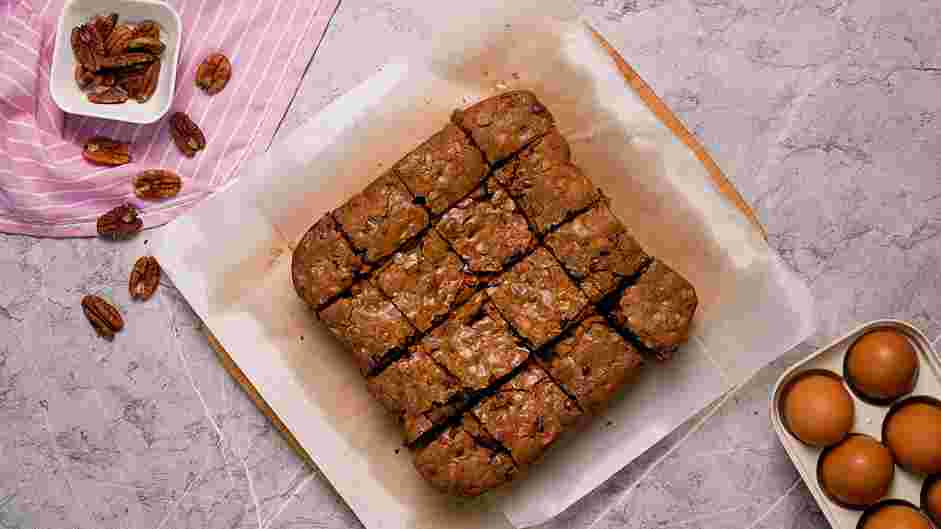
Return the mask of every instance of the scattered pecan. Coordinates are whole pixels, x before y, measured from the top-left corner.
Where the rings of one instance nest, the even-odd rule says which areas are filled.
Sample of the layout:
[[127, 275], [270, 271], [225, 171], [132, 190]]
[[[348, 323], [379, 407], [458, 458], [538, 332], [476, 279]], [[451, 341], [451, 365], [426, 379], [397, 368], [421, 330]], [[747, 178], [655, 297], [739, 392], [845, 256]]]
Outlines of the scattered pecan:
[[86, 160], [100, 165], [119, 166], [131, 162], [130, 148], [129, 144], [110, 139], [102, 136], [96, 136], [86, 140], [82, 155]]
[[91, 24], [93, 24], [101, 40], [105, 43], [116, 25], [119, 17], [117, 13], [113, 13], [109, 15], [98, 15], [91, 20]]
[[140, 218], [136, 209], [131, 204], [124, 204], [113, 209], [107, 212], [97, 219], [97, 230], [100, 236], [116, 240], [129, 238], [139, 232], [143, 227], [143, 222]]
[[150, 63], [156, 60], [155, 56], [149, 53], [137, 52], [131, 52], [107, 57], [99, 58], [98, 63], [99, 68], [124, 68]]
[[88, 70], [94, 72], [99, 69], [99, 62], [104, 55], [104, 45], [93, 25], [88, 24], [84, 24], [74, 28], [71, 33], [71, 44], [76, 61], [80, 63]]
[[134, 300], [147, 301], [155, 292], [158, 287], [161, 274], [161, 268], [157, 260], [151, 256], [144, 256], [137, 260], [131, 272], [129, 279], [129, 293]]
[[108, 86], [102, 85], [96, 87], [90, 92], [87, 95], [88, 100], [93, 103], [100, 104], [120, 104], [128, 101], [128, 92], [119, 86]]
[[127, 48], [127, 43], [134, 37], [134, 30], [129, 26], [125, 24], [118, 24], [113, 30], [105, 43], [106, 55], [118, 55], [124, 53]]
[[156, 56], [161, 55], [165, 50], [166, 46], [158, 39], [147, 37], [138, 37], [130, 40], [127, 44], [126, 49], [129, 51], [136, 51], [149, 53]]
[[104, 299], [96, 295], [87, 295], [82, 299], [81, 304], [84, 314], [97, 333], [102, 337], [109, 340], [113, 339], [115, 333], [120, 332], [124, 327], [124, 321], [119, 311]]
[[136, 25], [133, 31], [134, 38], [143, 37], [158, 39], [160, 38], [160, 29], [159, 24], [152, 20], [146, 20]]
[[185, 113], [177, 112], [170, 117], [170, 133], [178, 147], [184, 155], [191, 158], [199, 151], [206, 147], [206, 140], [204, 134], [196, 124]]
[[196, 85], [205, 91], [209, 95], [217, 94], [223, 90], [231, 77], [232, 69], [230, 61], [224, 54], [218, 53], [211, 54], [198, 66], [196, 74]]
[[136, 176], [133, 183], [136, 196], [142, 199], [150, 200], [171, 198], [177, 195], [180, 191], [182, 187], [182, 180], [180, 176], [167, 169], [151, 169], [142, 172]]

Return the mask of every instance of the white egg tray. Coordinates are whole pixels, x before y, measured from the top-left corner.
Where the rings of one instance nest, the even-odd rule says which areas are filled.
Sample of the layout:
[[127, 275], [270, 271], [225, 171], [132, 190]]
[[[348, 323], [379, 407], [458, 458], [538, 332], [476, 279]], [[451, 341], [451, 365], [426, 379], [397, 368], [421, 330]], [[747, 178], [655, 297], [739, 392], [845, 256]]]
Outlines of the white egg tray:
[[[780, 377], [774, 388], [771, 401], [771, 415], [773, 426], [783, 446], [824, 514], [834, 529], [855, 529], [864, 511], [849, 509], [839, 505], [828, 498], [817, 480], [817, 462], [823, 449], [811, 447], [802, 443], [787, 430], [781, 411], [782, 392], [793, 378], [808, 370], [815, 369], [827, 370], [844, 377], [844, 385], [853, 399], [855, 407], [854, 427], [850, 432], [867, 434], [881, 442], [883, 420], [892, 405], [878, 406], [862, 400], [846, 385], [844, 374], [844, 358], [848, 348], [862, 334], [880, 328], [890, 328], [901, 332], [909, 338], [918, 353], [919, 365], [918, 379], [913, 391], [894, 402], [913, 396], [925, 396], [941, 398], [941, 358], [924, 335], [909, 323], [895, 320], [877, 320], [862, 325], [851, 332], [791, 367]], [[888, 493], [883, 499], [895, 499], [904, 500], [920, 507], [924, 477], [905, 470], [896, 464], [894, 479]]]

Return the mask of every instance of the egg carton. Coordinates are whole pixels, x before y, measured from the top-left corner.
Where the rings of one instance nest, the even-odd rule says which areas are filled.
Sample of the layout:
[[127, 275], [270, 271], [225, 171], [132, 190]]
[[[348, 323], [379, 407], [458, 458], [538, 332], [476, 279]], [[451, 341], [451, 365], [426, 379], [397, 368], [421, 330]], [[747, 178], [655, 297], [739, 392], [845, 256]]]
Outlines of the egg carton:
[[[914, 396], [941, 398], [941, 358], [923, 333], [907, 322], [895, 320], [876, 320], [864, 324], [791, 367], [782, 375], [774, 386], [771, 402], [771, 415], [773, 426], [784, 448], [822, 511], [834, 529], [856, 529], [864, 511], [846, 508], [832, 501], [823, 490], [817, 480], [817, 464], [823, 449], [809, 446], [802, 443], [786, 428], [781, 408], [783, 393], [789, 382], [806, 371], [818, 369], [830, 371], [844, 378], [843, 384], [854, 401], [855, 413], [852, 433], [863, 433], [881, 441], [883, 421], [890, 410], [892, 404], [876, 405], [859, 398], [845, 382], [844, 361], [847, 350], [856, 339], [867, 332], [879, 329], [891, 329], [900, 332], [909, 338], [918, 355], [919, 363], [918, 378], [913, 391], [895, 402]], [[910, 472], [896, 464], [894, 478], [888, 493], [883, 499], [902, 500], [920, 508], [924, 477]]]

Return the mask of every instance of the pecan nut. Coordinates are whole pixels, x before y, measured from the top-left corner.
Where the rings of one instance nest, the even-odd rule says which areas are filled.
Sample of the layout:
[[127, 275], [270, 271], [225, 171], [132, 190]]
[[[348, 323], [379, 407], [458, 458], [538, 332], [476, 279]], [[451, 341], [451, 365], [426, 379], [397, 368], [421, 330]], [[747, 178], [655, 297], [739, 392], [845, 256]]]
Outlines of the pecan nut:
[[151, 256], [144, 256], [137, 260], [131, 272], [129, 279], [129, 292], [132, 298], [141, 301], [146, 301], [154, 294], [159, 284], [161, 273], [161, 268], [157, 260]]
[[171, 198], [177, 195], [180, 191], [182, 187], [182, 180], [180, 176], [169, 170], [165, 169], [151, 169], [142, 172], [136, 176], [133, 183], [136, 196], [142, 199], [151, 200]]
[[88, 24], [84, 24], [73, 28], [71, 35], [71, 45], [76, 61], [80, 63], [88, 70], [94, 72], [99, 69], [99, 62], [105, 54], [104, 45], [93, 25]]
[[131, 52], [97, 59], [99, 69], [104, 68], [112, 69], [113, 68], [124, 68], [150, 63], [156, 60], [155, 56], [149, 53], [139, 52]]
[[170, 119], [170, 133], [181, 152], [186, 156], [192, 158], [198, 151], [203, 150], [206, 146], [206, 139], [203, 133], [197, 125], [193, 122], [189, 116], [181, 112], [175, 112]]
[[118, 166], [131, 162], [130, 146], [129, 144], [110, 139], [102, 136], [95, 136], [86, 141], [83, 149], [82, 156], [87, 160], [93, 163], [103, 165]]
[[74, 71], [75, 79], [80, 89], [82, 90], [93, 87], [93, 83], [95, 82], [95, 74], [92, 72], [86, 69], [82, 63], [76, 63]]
[[107, 212], [97, 219], [97, 230], [100, 236], [115, 240], [128, 238], [139, 232], [143, 227], [143, 221], [139, 216], [135, 207], [129, 204], [124, 204], [113, 209]]
[[127, 42], [126, 49], [129, 51], [136, 51], [149, 53], [156, 56], [162, 54], [165, 50], [166, 46], [158, 39], [147, 37], [136, 37]]
[[195, 81], [197, 86], [204, 90], [207, 94], [212, 95], [219, 93], [224, 89], [231, 77], [232, 69], [230, 61], [224, 54], [218, 53], [212, 53], [197, 67], [196, 77]]
[[124, 327], [124, 320], [120, 313], [116, 308], [101, 297], [96, 295], [86, 295], [81, 302], [82, 309], [87, 319], [98, 334], [102, 337], [109, 340], [113, 339], [115, 333], [120, 332]]
[[104, 46], [107, 55], [116, 55], [123, 54], [127, 48], [127, 44], [134, 36], [134, 30], [129, 26], [125, 24], [118, 24], [112, 31], [106, 41]]
[[128, 101], [128, 94], [126, 90], [119, 86], [110, 86], [102, 85], [100, 86], [95, 86], [93, 90], [87, 94], [87, 98], [90, 102], [98, 104], [120, 104]]
[[108, 15], [98, 15], [91, 20], [91, 24], [93, 24], [100, 38], [104, 42], [106, 42], [117, 23], [119, 16], [117, 13], [112, 13]]
[[147, 102], [155, 93], [158, 85], [161, 69], [161, 61], [158, 57], [156, 60], [148, 65], [142, 77], [142, 83], [140, 92], [135, 97], [136, 100], [141, 103]]
[[158, 23], [152, 20], [146, 20], [136, 25], [133, 29], [133, 38], [143, 37], [155, 39], [160, 39], [160, 27]]

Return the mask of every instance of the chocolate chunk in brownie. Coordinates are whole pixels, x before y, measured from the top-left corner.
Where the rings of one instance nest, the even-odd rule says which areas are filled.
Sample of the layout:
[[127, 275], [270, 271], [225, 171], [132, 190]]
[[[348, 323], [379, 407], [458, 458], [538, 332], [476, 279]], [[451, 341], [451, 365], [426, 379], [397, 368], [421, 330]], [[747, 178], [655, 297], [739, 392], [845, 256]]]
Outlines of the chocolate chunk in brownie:
[[515, 328], [535, 346], [539, 347], [560, 334], [569, 324], [574, 322], [590, 302], [565, 273], [546, 248], [540, 248], [515, 265], [507, 272], [495, 280], [487, 291], [496, 306]]
[[348, 297], [341, 297], [319, 312], [319, 317], [333, 334], [350, 349], [362, 373], [369, 374], [385, 362], [387, 354], [391, 351], [402, 347], [415, 331], [398, 309], [376, 288], [368, 282], [360, 282], [353, 286]]
[[554, 128], [550, 133], [535, 142], [497, 171], [494, 176], [520, 205], [524, 213], [540, 234], [544, 234], [573, 216], [589, 207], [602, 196], [593, 183], [580, 169], [570, 162], [569, 148], [565, 139]]
[[317, 308], [351, 286], [357, 273], [365, 271], [365, 265], [338, 231], [336, 222], [327, 214], [315, 223], [302, 238], [293, 254], [292, 265], [292, 277], [295, 290], [302, 299], [312, 307]]
[[420, 146], [400, 160], [392, 169], [415, 197], [420, 197], [434, 215], [442, 213], [475, 188], [482, 180], [487, 173], [488, 167], [483, 155], [471, 142], [467, 135], [453, 124], [449, 124]]
[[621, 387], [638, 377], [643, 364], [643, 357], [599, 315], [592, 315], [577, 325], [570, 335], [555, 345], [546, 359], [539, 359], [553, 377], [570, 395], [574, 395], [583, 409], [593, 413], [601, 412]]
[[392, 363], [379, 374], [368, 380], [368, 390], [389, 411], [400, 418], [403, 424], [406, 442], [411, 443], [434, 426], [443, 422], [449, 417], [448, 405], [460, 390], [460, 382], [440, 368], [429, 356], [420, 351], [416, 351]]
[[511, 480], [516, 472], [516, 467], [511, 457], [471, 414], [465, 414], [460, 423], [447, 429], [426, 446], [420, 448], [416, 451], [414, 462], [416, 468], [423, 478], [440, 491], [463, 496], [476, 496], [484, 492], [495, 488]]
[[420, 331], [426, 331], [445, 316], [452, 308], [468, 299], [474, 292], [477, 282], [476, 276], [466, 271], [464, 264], [435, 231], [431, 231], [410, 247], [397, 253], [380, 269], [375, 277], [376, 284]]
[[577, 404], [564, 393], [541, 367], [536, 364], [531, 364], [503, 386], [493, 395], [480, 402], [473, 410], [475, 416], [493, 436], [498, 441], [510, 451], [515, 462], [523, 467], [538, 460], [549, 446], [567, 429], [575, 424], [581, 414]]
[[651, 264], [634, 285], [626, 289], [611, 314], [617, 323], [636, 335], [645, 346], [656, 352], [659, 358], [666, 359], [684, 342], [688, 339], [691, 323], [698, 303], [696, 292], [689, 282], [662, 262], [657, 260]]
[[413, 197], [393, 173], [388, 172], [369, 185], [366, 189], [356, 195], [333, 213], [340, 228], [349, 238], [355, 248], [364, 252], [367, 261], [374, 262], [393, 253], [407, 241], [423, 230], [429, 224], [429, 217], [424, 208], [414, 202]]
[[535, 239], [525, 220], [508, 194], [494, 182], [486, 182], [470, 196], [460, 202], [443, 216], [436, 227], [437, 231], [447, 240], [468, 264], [473, 272], [486, 273], [498, 272], [506, 265], [527, 252], [534, 246]]
[[619, 286], [622, 280], [635, 274], [651, 259], [629, 233], [622, 223], [613, 215], [605, 201], [601, 201], [591, 209], [565, 224], [547, 237], [545, 241], [570, 275], [574, 278], [591, 301], [596, 302]]
[[430, 355], [461, 381], [462, 385], [470, 391], [483, 389], [509, 373], [528, 358], [529, 352], [511, 332], [507, 323], [495, 308], [485, 293], [481, 292], [455, 311], [447, 321], [427, 335], [413, 347], [414, 351]]
[[537, 138], [545, 134], [553, 127], [554, 119], [548, 110], [539, 102], [534, 94], [528, 91], [513, 91], [486, 99], [464, 110], [454, 111], [451, 121], [471, 135], [476, 145], [482, 149], [490, 163], [496, 163], [509, 157]]

